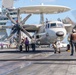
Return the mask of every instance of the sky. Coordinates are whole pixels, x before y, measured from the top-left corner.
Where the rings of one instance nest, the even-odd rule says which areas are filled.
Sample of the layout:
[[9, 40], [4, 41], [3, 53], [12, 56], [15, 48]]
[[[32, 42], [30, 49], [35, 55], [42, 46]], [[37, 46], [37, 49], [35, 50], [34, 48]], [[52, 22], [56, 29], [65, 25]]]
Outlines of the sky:
[[[44, 21], [46, 18], [48, 18], [48, 20], [57, 20], [58, 18], [64, 19], [65, 17], [70, 17], [73, 21], [76, 22], [75, 16], [73, 15], [73, 11], [75, 11], [76, 10], [76, 0], [16, 0], [14, 1], [14, 6], [15, 8], [18, 8], [18, 7], [25, 7], [25, 6], [30, 6], [30, 5], [41, 5], [43, 3], [44, 5], [62, 5], [62, 6], [66, 6], [71, 8], [71, 10], [67, 12], [64, 12], [64, 13], [59, 13], [59, 14], [49, 14], [49, 15], [46, 15], [46, 14], [44, 15]], [[32, 23], [32, 24], [37, 24], [40, 23], [40, 16], [39, 15], [33, 15], [27, 21], [26, 23], [29, 23], [30, 24]], [[21, 15], [23, 19], [23, 18], [26, 17], [26, 15]], [[2, 2], [2, 0], [0, 0], [0, 7], [1, 7], [1, 2]], [[75, 13], [74, 14], [75, 14]]]
[[[76, 10], [76, 0], [17, 0], [14, 2], [14, 7], [18, 8], [18, 7], [30, 6], [30, 5], [41, 5], [43, 3], [44, 5], [62, 5], [62, 6], [67, 6], [67, 7], [70, 7], [71, 9], [70, 11], [67, 12], [61, 13], [60, 14], [50, 14], [50, 15], [44, 15], [44, 17], [45, 19], [48, 18], [48, 20], [57, 20], [57, 18], [61, 18], [61, 19], [64, 19], [65, 17], [70, 17], [74, 22], [76, 22], [75, 16], [73, 15], [73, 11], [75, 11]], [[32, 15], [28, 20], [27, 23], [40, 23], [40, 16], [39, 15]], [[75, 13], [74, 13], [75, 14]]]

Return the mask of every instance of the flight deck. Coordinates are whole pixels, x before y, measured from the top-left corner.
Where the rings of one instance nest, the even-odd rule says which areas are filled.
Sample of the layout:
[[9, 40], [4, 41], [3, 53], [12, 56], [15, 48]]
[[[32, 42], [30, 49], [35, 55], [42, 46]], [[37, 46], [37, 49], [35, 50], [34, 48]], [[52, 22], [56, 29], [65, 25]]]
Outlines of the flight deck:
[[18, 50], [14, 49], [6, 49], [0, 50], [0, 75], [76, 75], [76, 55], [75, 51], [73, 56], [70, 56], [70, 52], [67, 52], [65, 48], [63, 48], [61, 49], [61, 53], [58, 53], [54, 54], [54, 50], [51, 48], [36, 48], [36, 51], [34, 52], [31, 51], [31, 48], [29, 52], [24, 52], [26, 51], [20, 52]]

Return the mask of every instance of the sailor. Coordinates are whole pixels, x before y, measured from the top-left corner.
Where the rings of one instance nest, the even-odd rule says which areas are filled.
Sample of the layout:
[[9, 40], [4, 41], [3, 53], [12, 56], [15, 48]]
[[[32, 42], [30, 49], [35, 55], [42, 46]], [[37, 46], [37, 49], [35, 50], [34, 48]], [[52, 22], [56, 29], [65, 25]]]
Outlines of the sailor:
[[35, 50], [36, 38], [35, 40], [34, 35], [31, 40], [31, 42], [32, 50], [35, 51]]
[[56, 43], [56, 47], [59, 54], [61, 51], [60, 52], [61, 44], [60, 39], [58, 39]]
[[29, 51], [29, 41], [27, 37], [25, 39], [25, 46], [26, 52]]
[[56, 44], [56, 40], [52, 45], [54, 49], [54, 53], [58, 52], [57, 51]]
[[73, 28], [72, 33], [70, 37], [70, 41], [72, 49], [71, 50], [71, 57], [74, 53], [74, 47], [76, 52], [76, 30], [74, 29]]

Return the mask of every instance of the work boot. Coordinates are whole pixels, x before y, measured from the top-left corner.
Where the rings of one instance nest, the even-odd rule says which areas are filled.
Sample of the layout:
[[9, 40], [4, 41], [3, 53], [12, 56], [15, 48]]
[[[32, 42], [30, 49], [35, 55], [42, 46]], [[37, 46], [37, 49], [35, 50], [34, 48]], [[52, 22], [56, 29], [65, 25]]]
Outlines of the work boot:
[[70, 56], [73, 56], [73, 54], [70, 54]]

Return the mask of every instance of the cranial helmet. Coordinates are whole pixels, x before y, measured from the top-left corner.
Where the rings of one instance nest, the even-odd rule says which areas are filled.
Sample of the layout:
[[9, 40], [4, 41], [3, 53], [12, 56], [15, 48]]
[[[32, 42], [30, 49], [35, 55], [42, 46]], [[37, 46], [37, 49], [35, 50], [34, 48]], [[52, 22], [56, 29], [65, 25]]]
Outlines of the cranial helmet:
[[76, 30], [74, 29], [71, 31], [74, 33], [76, 33]]

